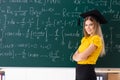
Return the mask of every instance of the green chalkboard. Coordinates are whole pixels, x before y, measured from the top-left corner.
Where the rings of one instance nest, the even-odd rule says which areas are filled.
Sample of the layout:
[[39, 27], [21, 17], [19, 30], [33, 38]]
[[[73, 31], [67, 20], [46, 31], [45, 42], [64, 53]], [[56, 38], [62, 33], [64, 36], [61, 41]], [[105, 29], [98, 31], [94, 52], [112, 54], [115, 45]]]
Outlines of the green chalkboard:
[[0, 0], [0, 66], [3, 67], [74, 67], [76, 63], [72, 61], [71, 57], [78, 47], [79, 46], [82, 35], [82, 17], [81, 19], [81, 23], [79, 26], [77, 23], [79, 16], [80, 13], [90, 10], [94, 9], [98, 9], [107, 19], [108, 20], [108, 24], [102, 26], [103, 31], [105, 40], [106, 48], [106, 53], [107, 53], [105, 57], [99, 59], [96, 67], [120, 67], [120, 65], [118, 61], [120, 60], [120, 31], [119, 33], [120, 27], [120, 11], [119, 9], [120, 5], [120, 1], [118, 0], [86, 0], [80, 1], [82, 0]]

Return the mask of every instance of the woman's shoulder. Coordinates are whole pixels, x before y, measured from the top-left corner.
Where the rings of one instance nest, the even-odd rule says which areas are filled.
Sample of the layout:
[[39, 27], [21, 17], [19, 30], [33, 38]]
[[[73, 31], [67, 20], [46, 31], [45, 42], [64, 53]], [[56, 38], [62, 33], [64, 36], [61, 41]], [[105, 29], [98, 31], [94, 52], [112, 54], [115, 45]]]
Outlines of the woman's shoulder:
[[98, 40], [102, 38], [98, 35], [94, 35], [93, 34], [92, 39], [97, 39]]
[[81, 42], [82, 43], [84, 41], [86, 37], [82, 37]]
[[102, 40], [100, 36], [99, 35], [95, 35], [91, 37], [93, 38], [90, 40], [91, 42], [92, 43], [99, 47], [100, 46], [102, 45]]

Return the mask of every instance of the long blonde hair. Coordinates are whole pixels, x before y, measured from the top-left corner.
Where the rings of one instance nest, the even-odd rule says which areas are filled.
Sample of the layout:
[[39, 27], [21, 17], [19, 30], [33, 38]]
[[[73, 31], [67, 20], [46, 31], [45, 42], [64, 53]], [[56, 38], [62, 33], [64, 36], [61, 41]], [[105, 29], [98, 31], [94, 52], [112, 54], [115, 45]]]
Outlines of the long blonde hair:
[[[94, 17], [90, 16], [89, 16], [84, 19], [83, 26], [85, 26], [86, 19], [87, 20], [89, 20], [93, 22], [95, 27], [94, 28], [94, 34], [92, 35], [99, 35], [101, 37], [103, 45], [102, 50], [100, 56], [106, 55], [105, 54], [105, 45], [103, 36], [100, 24], [97, 20], [96, 22], [96, 19]], [[91, 36], [86, 32], [85, 27], [83, 27], [83, 28], [83, 33], [85, 37]]]

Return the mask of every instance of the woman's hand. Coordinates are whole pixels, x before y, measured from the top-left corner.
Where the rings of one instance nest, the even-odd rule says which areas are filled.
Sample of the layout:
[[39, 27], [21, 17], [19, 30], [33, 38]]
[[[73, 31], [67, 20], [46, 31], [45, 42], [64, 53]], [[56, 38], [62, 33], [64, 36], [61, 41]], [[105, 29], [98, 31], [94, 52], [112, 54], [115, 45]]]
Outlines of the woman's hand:
[[77, 61], [84, 60], [81, 58], [81, 54], [77, 51], [76, 51], [73, 56], [73, 60], [77, 62]]
[[73, 58], [73, 60], [77, 62], [80, 61], [86, 60], [95, 50], [95, 49], [98, 47], [93, 44], [90, 44], [90, 45], [86, 50], [81, 53], [80, 54], [78, 50], [74, 53]]
[[77, 56], [80, 56], [78, 54], [74, 54], [73, 56], [73, 60], [77, 62], [78, 61], [81, 59]]

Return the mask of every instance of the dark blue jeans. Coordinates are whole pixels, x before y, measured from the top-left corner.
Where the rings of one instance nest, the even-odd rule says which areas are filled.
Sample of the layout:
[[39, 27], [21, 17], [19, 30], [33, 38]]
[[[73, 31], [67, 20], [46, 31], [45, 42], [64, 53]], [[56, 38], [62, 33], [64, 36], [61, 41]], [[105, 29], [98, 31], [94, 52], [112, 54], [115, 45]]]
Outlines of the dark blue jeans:
[[95, 69], [95, 65], [87, 64], [82, 64], [84, 65], [78, 64], [76, 66], [76, 80], [97, 80], [96, 77]]

